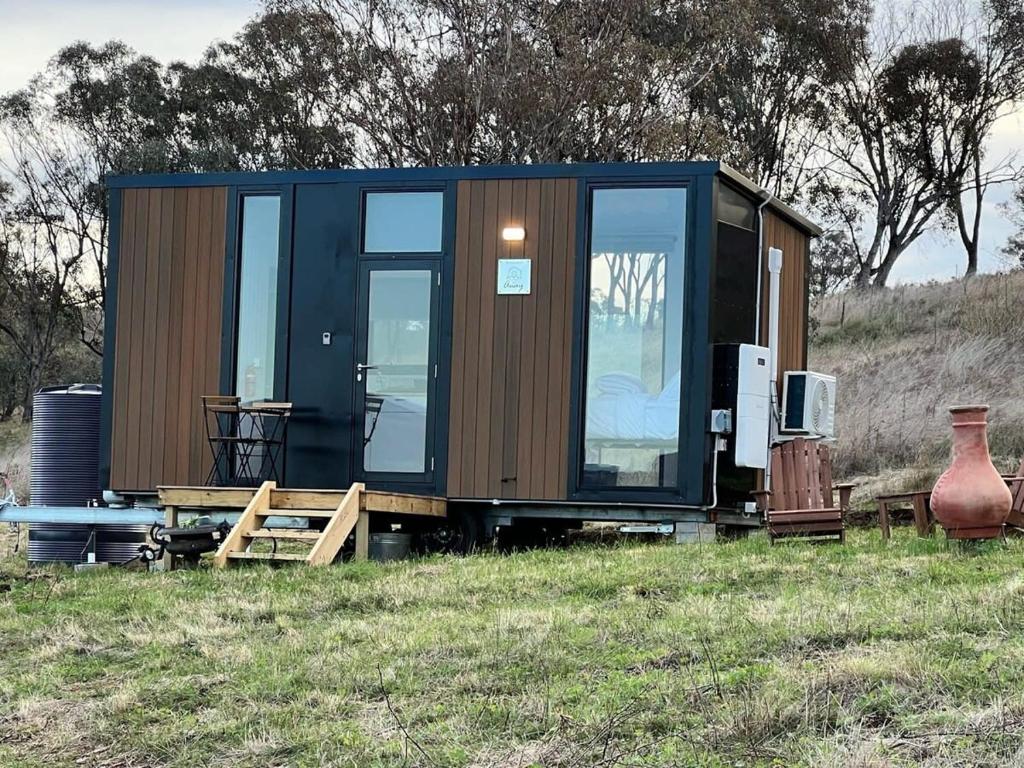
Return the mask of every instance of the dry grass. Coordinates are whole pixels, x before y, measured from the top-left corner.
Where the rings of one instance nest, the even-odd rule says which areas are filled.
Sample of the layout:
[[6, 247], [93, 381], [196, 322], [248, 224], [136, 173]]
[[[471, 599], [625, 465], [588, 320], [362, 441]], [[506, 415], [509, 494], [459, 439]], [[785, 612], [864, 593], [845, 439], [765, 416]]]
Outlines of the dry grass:
[[30, 434], [30, 425], [23, 424], [19, 421], [0, 422], [0, 473], [6, 473], [11, 481], [20, 500], [28, 499], [30, 481], [30, 461], [31, 457]]
[[1019, 567], [1024, 541], [987, 545], [966, 555], [900, 530], [887, 548], [874, 532], [855, 532], [848, 547], [793, 544], [770, 548], [762, 538], [700, 547], [640, 545], [309, 569], [248, 568], [151, 574], [114, 570], [75, 575], [61, 569], [28, 574], [21, 559], [0, 560], [0, 764], [7, 766], [220, 766], [478, 766], [582, 768], [592, 766], [845, 766], [1005, 766], [1019, 763], [1024, 732], [1024, 584]]
[[[863, 294], [849, 293], [823, 299], [813, 310], [814, 325], [809, 364], [812, 369], [837, 374], [839, 381], [837, 416], [839, 435], [836, 460], [841, 475], [876, 478], [906, 469], [924, 479], [933, 476], [949, 457], [948, 405], [980, 401], [990, 405], [990, 443], [995, 461], [1005, 470], [1015, 469], [1024, 453], [1024, 271], [1006, 275], [987, 275], [964, 281], [899, 288]], [[902, 479], [884, 489], [903, 490]]]

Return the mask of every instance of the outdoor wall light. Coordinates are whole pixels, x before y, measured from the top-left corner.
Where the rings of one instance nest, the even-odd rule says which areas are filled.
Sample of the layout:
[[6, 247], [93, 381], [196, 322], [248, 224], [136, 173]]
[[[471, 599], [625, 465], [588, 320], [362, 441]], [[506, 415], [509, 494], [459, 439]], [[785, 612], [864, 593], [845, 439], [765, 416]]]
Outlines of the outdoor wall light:
[[525, 229], [520, 226], [507, 226], [502, 231], [502, 239], [506, 241], [523, 241], [525, 238]]

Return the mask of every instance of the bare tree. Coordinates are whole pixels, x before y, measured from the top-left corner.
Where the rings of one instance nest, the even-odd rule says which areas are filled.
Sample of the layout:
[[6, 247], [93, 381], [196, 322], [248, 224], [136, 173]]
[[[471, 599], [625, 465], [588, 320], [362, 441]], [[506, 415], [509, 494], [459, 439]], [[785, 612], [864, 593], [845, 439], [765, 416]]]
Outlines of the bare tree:
[[911, 118], [923, 127], [935, 121], [940, 130], [920, 130], [917, 149], [922, 162], [937, 170], [947, 198], [946, 217], [958, 233], [967, 255], [966, 277], [977, 273], [979, 240], [986, 193], [992, 186], [1013, 181], [1015, 154], [997, 158], [989, 158], [988, 146], [994, 127], [1024, 96], [1024, 11], [1018, 3], [990, 0], [980, 4], [966, 0], [934, 0], [926, 32], [935, 42], [907, 47], [898, 55], [892, 69], [904, 77], [893, 95], [897, 120]]
[[718, 130], [726, 141], [721, 153], [729, 162], [778, 197], [792, 201], [801, 198], [816, 169], [814, 159], [817, 144], [833, 123], [828, 90], [821, 85], [831, 83], [835, 71], [829, 65], [843, 47], [859, 45], [870, 10], [870, 0], [767, 0], [754, 6], [756, 34], [746, 44], [734, 46], [719, 72], [693, 93], [709, 130]]
[[[4, 306], [0, 316], [0, 336], [9, 344], [14, 356], [8, 383], [19, 388], [24, 421], [32, 419], [32, 395], [44, 382], [46, 374], [53, 367], [61, 348], [73, 338], [78, 322], [74, 292], [75, 280], [82, 267], [86, 241], [69, 233], [58, 191], [38, 184], [35, 175], [22, 169], [18, 184], [8, 188], [0, 204], [0, 297]], [[19, 143], [11, 146], [18, 164], [30, 162], [30, 157]], [[4, 409], [9, 414], [9, 402]]]
[[975, 53], [958, 37], [935, 38], [935, 19], [915, 4], [909, 8], [889, 7], [889, 15], [874, 19], [860, 46], [833, 48], [833, 64], [838, 74], [831, 89], [836, 106], [836, 129], [822, 147], [828, 178], [816, 185], [814, 199], [826, 214], [848, 233], [859, 266], [854, 284], [884, 286], [899, 257], [931, 227], [938, 225], [943, 211], [949, 211], [963, 191], [971, 169], [972, 147], [983, 147], [984, 137], [978, 122], [970, 117], [972, 105], [984, 70]]

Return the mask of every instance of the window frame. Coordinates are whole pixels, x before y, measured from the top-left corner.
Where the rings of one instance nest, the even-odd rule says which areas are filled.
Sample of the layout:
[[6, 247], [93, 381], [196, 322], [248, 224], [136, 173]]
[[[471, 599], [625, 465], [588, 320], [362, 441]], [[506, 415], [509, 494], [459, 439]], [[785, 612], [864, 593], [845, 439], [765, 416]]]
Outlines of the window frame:
[[[446, 210], [448, 206], [448, 196], [444, 185], [409, 186], [405, 185], [363, 185], [360, 190], [358, 218], [358, 228], [359, 256], [363, 258], [439, 258], [445, 252], [446, 218]], [[375, 194], [420, 194], [423, 193], [439, 194], [441, 201], [441, 215], [439, 223], [439, 248], [434, 251], [367, 251], [366, 246], [366, 223], [369, 196]]]
[[[757, 232], [757, 211], [758, 201], [735, 186], [725, 181], [719, 180], [716, 190], [716, 205], [715, 222], [726, 224], [745, 231], [752, 232]], [[749, 207], [745, 212], [750, 215], [750, 227], [744, 224], [723, 216], [722, 205], [726, 194], [731, 194], [747, 203]]]
[[[593, 177], [581, 180], [577, 193], [574, 338], [578, 340], [574, 348], [570, 394], [569, 499], [573, 501], [589, 501], [666, 504], [698, 506], [704, 503], [704, 485], [706, 436], [704, 413], [709, 394], [707, 328], [708, 255], [713, 239], [711, 228], [714, 202], [710, 183], [701, 176]], [[608, 486], [586, 482], [584, 470], [589, 327], [590, 267], [594, 192], [603, 189], [682, 188], [686, 189], [682, 309], [680, 406], [679, 413], [676, 483], [671, 486]]]
[[[420, 472], [401, 472], [389, 470], [367, 470], [365, 466], [365, 408], [366, 380], [353, 388], [353, 413], [352, 448], [354, 459], [353, 469], [356, 478], [363, 482], [386, 483], [409, 486], [433, 486], [436, 482], [438, 443], [437, 435], [439, 374], [430, 375], [428, 362], [427, 399], [425, 426], [424, 470]], [[441, 287], [438, 276], [442, 273], [442, 261], [438, 258], [417, 258], [361, 260], [358, 265], [357, 296], [358, 315], [356, 321], [354, 356], [355, 361], [364, 360], [368, 354], [370, 285], [373, 271], [425, 271], [431, 275], [429, 305], [429, 335], [428, 358], [436, 367], [440, 367], [441, 332]]]
[[274, 363], [272, 400], [287, 401], [292, 248], [292, 230], [294, 185], [234, 186], [229, 192], [227, 217], [229, 233], [225, 263], [225, 278], [224, 314], [222, 326], [220, 388], [222, 393], [237, 394], [238, 330], [239, 326], [242, 255], [242, 228], [244, 224], [244, 200], [250, 197], [278, 197], [280, 202], [277, 271]]
[[[436, 264], [439, 275], [436, 290], [436, 300], [438, 305], [436, 334], [438, 375], [434, 380], [430, 455], [434, 461], [433, 469], [421, 476], [404, 473], [385, 474], [371, 473], [367, 479], [374, 484], [399, 492], [444, 494], [446, 490], [449, 440], [448, 429], [450, 406], [449, 399], [451, 379], [453, 320], [453, 291], [458, 179], [446, 179], [434, 181], [374, 181], [353, 183], [358, 191], [358, 204], [352, 231], [357, 252], [356, 257], [357, 292], [352, 306], [353, 332], [358, 336], [357, 324], [364, 310], [358, 299], [361, 289], [358, 282], [365, 264], [378, 265], [384, 262], [398, 262], [402, 267], [427, 262]], [[441, 251], [435, 252], [364, 252], [366, 198], [369, 193], [398, 193], [402, 192], [432, 192], [442, 194], [442, 212]], [[353, 458], [352, 477], [359, 477], [362, 471], [362, 436], [353, 428], [350, 449]], [[353, 386], [350, 411], [356, 419], [360, 419], [357, 389]]]

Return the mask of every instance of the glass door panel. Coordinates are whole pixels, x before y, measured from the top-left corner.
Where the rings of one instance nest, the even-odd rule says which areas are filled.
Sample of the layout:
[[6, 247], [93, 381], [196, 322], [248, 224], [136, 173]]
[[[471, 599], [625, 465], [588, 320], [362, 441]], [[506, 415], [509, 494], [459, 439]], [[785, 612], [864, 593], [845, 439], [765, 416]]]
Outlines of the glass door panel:
[[361, 417], [363, 474], [397, 475], [411, 481], [425, 479], [433, 465], [433, 401], [436, 346], [435, 340], [436, 266], [390, 262], [363, 265], [361, 306], [365, 308], [358, 348], [362, 353], [356, 365], [357, 412]]
[[582, 482], [587, 487], [605, 486], [671, 488], [677, 484], [680, 408], [685, 250], [686, 189], [682, 187], [596, 188], [592, 194], [590, 217], [589, 301], [586, 322], [587, 343], [584, 375], [585, 385]]

